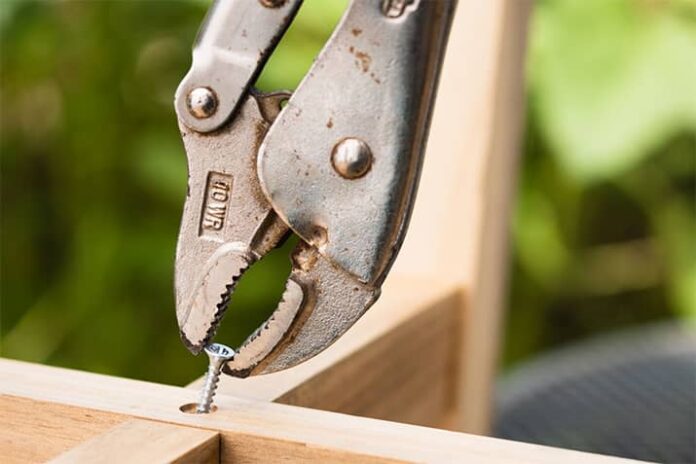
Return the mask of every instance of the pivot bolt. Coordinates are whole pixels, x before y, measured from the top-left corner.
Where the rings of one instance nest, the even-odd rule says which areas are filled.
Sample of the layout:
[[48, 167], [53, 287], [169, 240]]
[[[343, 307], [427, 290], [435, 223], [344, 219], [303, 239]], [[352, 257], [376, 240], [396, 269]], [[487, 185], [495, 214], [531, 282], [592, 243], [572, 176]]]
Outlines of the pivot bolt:
[[225, 363], [234, 357], [235, 351], [231, 348], [221, 344], [214, 343], [205, 347], [204, 351], [208, 356], [209, 360], [209, 364], [199, 402], [195, 413], [209, 413], [210, 411], [222, 368]]
[[347, 179], [356, 179], [362, 177], [370, 170], [372, 163], [372, 154], [368, 145], [364, 142], [356, 138], [346, 138], [337, 143], [334, 148], [332, 154], [332, 164], [336, 172], [343, 177]]
[[216, 112], [218, 105], [218, 100], [214, 91], [206, 87], [199, 87], [192, 90], [187, 97], [187, 103], [189, 111], [196, 119], [205, 119], [210, 117]]

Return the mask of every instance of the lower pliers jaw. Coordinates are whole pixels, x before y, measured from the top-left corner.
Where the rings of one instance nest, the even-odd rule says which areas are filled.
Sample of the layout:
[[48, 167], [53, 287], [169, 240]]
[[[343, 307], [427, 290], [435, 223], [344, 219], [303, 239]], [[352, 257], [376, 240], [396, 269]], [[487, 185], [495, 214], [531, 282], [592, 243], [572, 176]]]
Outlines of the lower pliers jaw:
[[234, 359], [227, 363], [225, 370], [228, 374], [243, 377], [252, 374], [264, 374], [287, 369], [311, 358], [328, 347], [355, 323], [377, 298], [379, 289], [361, 283], [331, 263], [311, 245], [300, 241], [292, 255], [293, 266], [282, 299], [271, 317], [251, 336], [240, 347]]
[[180, 126], [188, 158], [189, 186], [177, 245], [175, 278], [177, 315], [182, 339], [190, 351], [197, 354], [212, 340], [237, 282], [249, 267], [281, 242], [288, 234], [289, 228], [275, 213], [259, 187], [256, 174], [256, 154], [269, 125], [280, 110], [281, 102], [287, 99], [287, 94], [274, 94], [266, 96], [251, 93], [241, 104], [238, 116], [215, 132], [208, 134], [196, 132], [181, 122]]

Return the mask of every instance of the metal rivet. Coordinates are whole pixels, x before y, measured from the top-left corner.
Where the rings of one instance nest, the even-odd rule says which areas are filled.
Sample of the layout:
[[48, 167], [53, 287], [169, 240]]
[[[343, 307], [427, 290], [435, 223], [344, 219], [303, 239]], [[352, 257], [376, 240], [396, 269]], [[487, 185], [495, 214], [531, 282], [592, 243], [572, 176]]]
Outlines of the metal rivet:
[[218, 104], [217, 96], [214, 91], [206, 87], [199, 87], [194, 89], [188, 94], [187, 101], [189, 111], [196, 119], [205, 119], [210, 117], [216, 112]]
[[259, 0], [261, 4], [265, 7], [270, 8], [277, 8], [283, 6], [286, 2], [288, 0]]
[[361, 140], [354, 138], [346, 138], [335, 145], [332, 154], [332, 163], [334, 168], [338, 174], [347, 179], [354, 179], [362, 177], [370, 170], [372, 162], [372, 154], [368, 145]]

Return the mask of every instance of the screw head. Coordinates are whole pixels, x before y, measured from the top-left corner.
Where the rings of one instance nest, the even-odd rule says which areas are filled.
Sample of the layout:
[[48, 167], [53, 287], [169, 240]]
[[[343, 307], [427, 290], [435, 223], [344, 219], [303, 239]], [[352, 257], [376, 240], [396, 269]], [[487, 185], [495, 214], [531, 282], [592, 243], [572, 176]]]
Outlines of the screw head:
[[211, 365], [221, 366], [225, 362], [231, 359], [236, 355], [235, 351], [231, 348], [225, 345], [217, 343], [213, 343], [205, 347], [204, 350], [209, 358]]
[[364, 142], [356, 138], [346, 138], [336, 144], [332, 153], [332, 164], [336, 172], [343, 177], [347, 179], [356, 179], [362, 177], [370, 170], [372, 163], [372, 154], [368, 145]]
[[187, 103], [189, 111], [196, 119], [205, 119], [210, 117], [216, 112], [218, 105], [218, 100], [216, 94], [212, 89], [205, 87], [199, 87], [192, 90], [187, 97]]

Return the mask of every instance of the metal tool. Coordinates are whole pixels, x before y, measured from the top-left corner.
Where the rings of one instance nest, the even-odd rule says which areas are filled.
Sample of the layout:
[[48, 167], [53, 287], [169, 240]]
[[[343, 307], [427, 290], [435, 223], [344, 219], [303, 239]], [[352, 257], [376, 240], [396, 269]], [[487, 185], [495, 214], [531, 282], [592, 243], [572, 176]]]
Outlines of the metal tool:
[[175, 105], [188, 160], [189, 185], [178, 243], [175, 279], [177, 314], [182, 339], [191, 352], [197, 353], [211, 341], [242, 273], [294, 232], [301, 240], [292, 254], [292, 268], [282, 299], [273, 314], [241, 345], [223, 367], [225, 373], [241, 377], [287, 369], [323, 351], [357, 321], [375, 300], [401, 245], [414, 200], [440, 65], [456, 0], [353, 0], [306, 77], [292, 95], [283, 92], [261, 95], [250, 86], [298, 10], [301, 0], [218, 0], [209, 11], [194, 48], [192, 68], [177, 89]]

